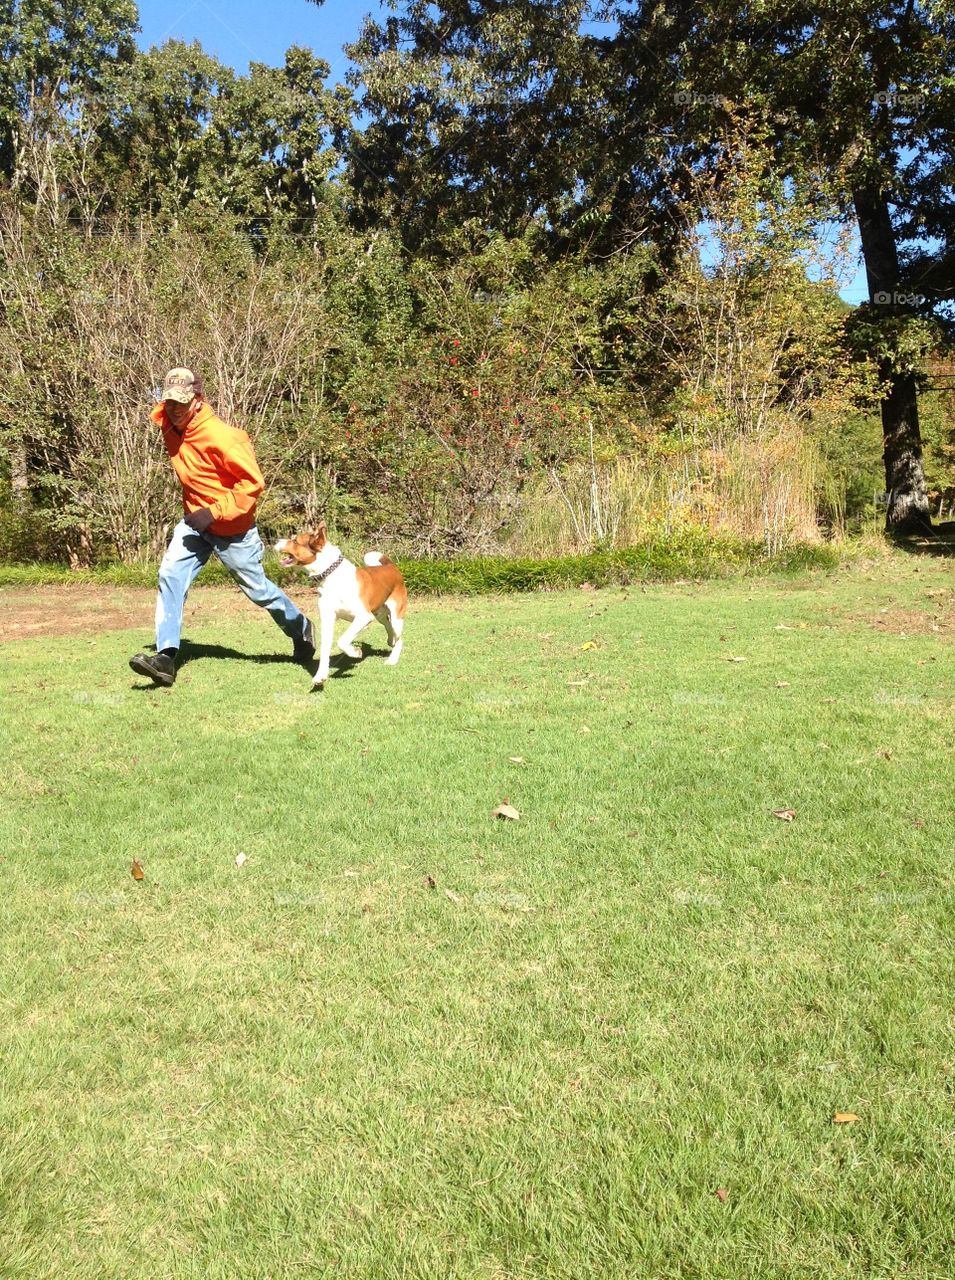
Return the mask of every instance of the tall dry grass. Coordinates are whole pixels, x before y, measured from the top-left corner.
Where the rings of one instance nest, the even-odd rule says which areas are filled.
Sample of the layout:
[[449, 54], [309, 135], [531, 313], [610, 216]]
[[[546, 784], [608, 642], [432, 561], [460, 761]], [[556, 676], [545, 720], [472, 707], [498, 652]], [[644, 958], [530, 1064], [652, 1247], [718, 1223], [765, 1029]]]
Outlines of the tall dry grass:
[[793, 544], [821, 541], [822, 535], [817, 520], [817, 492], [822, 468], [817, 444], [796, 426], [753, 437], [732, 439], [721, 448], [705, 441], [691, 442], [677, 454], [648, 456], [628, 455], [607, 463], [583, 463], [535, 481], [526, 492], [519, 512], [509, 530], [503, 549], [510, 554], [545, 556], [576, 553], [598, 547], [624, 547], [636, 544], [652, 534], [667, 533], [690, 524], [763, 544], [769, 556]]

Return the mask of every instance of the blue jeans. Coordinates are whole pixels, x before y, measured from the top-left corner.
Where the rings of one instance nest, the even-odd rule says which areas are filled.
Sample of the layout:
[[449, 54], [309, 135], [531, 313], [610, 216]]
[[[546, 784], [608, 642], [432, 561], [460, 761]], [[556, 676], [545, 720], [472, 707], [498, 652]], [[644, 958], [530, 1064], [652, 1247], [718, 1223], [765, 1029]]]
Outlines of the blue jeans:
[[255, 527], [242, 534], [221, 537], [210, 531], [200, 535], [182, 521], [175, 528], [159, 570], [159, 590], [156, 609], [156, 650], [179, 647], [183, 609], [190, 585], [213, 552], [226, 565], [235, 581], [252, 602], [268, 611], [282, 631], [293, 640], [303, 637], [307, 621], [306, 617], [280, 589], [266, 577], [262, 565], [264, 546]]

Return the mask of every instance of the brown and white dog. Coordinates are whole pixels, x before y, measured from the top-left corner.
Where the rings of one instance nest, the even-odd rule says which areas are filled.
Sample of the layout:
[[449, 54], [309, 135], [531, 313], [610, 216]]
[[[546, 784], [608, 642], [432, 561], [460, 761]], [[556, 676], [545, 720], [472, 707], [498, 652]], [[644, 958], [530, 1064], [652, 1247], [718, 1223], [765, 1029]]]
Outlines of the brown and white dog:
[[282, 556], [281, 563], [286, 567], [297, 565], [317, 581], [320, 632], [319, 665], [312, 684], [323, 685], [329, 675], [330, 656], [336, 619], [347, 618], [353, 622], [338, 640], [339, 648], [349, 657], [360, 658], [363, 652], [352, 643], [358, 635], [375, 617], [385, 626], [391, 651], [385, 663], [392, 666], [398, 662], [402, 648], [402, 634], [407, 603], [407, 593], [399, 570], [388, 557], [376, 552], [366, 553], [363, 567], [358, 567], [346, 558], [327, 538], [324, 520], [313, 533], [299, 533], [294, 538], [277, 540], [274, 549]]

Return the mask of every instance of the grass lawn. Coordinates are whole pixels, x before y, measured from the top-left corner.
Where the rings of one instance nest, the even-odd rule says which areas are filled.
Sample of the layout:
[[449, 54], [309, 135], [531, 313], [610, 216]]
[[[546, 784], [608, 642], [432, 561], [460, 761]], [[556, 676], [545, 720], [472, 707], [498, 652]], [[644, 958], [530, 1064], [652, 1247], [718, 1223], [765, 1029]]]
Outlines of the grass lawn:
[[[945, 1278], [955, 1271], [953, 774], [955, 593], [951, 563], [897, 556], [827, 576], [412, 602], [401, 665], [385, 668], [380, 627], [362, 637], [375, 651], [312, 695], [307, 672], [273, 656], [285, 639], [237, 593], [211, 593], [186, 630], [198, 646], [172, 691], [147, 690], [125, 665], [149, 632], [125, 629], [16, 641], [0, 649], [5, 800], [0, 815], [0, 1276], [81, 1280], [562, 1277], [571, 1280]], [[522, 814], [515, 823], [490, 816], [505, 796]]]

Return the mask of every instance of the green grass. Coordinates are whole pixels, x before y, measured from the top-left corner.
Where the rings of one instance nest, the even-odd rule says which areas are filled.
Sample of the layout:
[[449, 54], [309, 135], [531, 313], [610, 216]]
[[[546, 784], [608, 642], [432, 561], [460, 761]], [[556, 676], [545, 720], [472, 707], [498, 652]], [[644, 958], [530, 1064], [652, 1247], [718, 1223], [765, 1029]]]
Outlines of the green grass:
[[[201, 648], [172, 691], [143, 690], [124, 664], [144, 637], [130, 630], [4, 646], [1, 731], [7, 798], [0, 815], [0, 1125], [0, 1276], [148, 1280], [160, 1277], [551, 1278], [616, 1280], [950, 1278], [955, 1200], [952, 1100], [953, 770], [952, 593], [945, 565], [896, 559], [833, 576], [413, 602], [400, 666], [371, 655], [313, 695], [304, 671], [271, 656], [285, 641], [236, 594], [235, 614], [187, 628]], [[490, 817], [505, 795], [522, 815], [517, 823]]]

